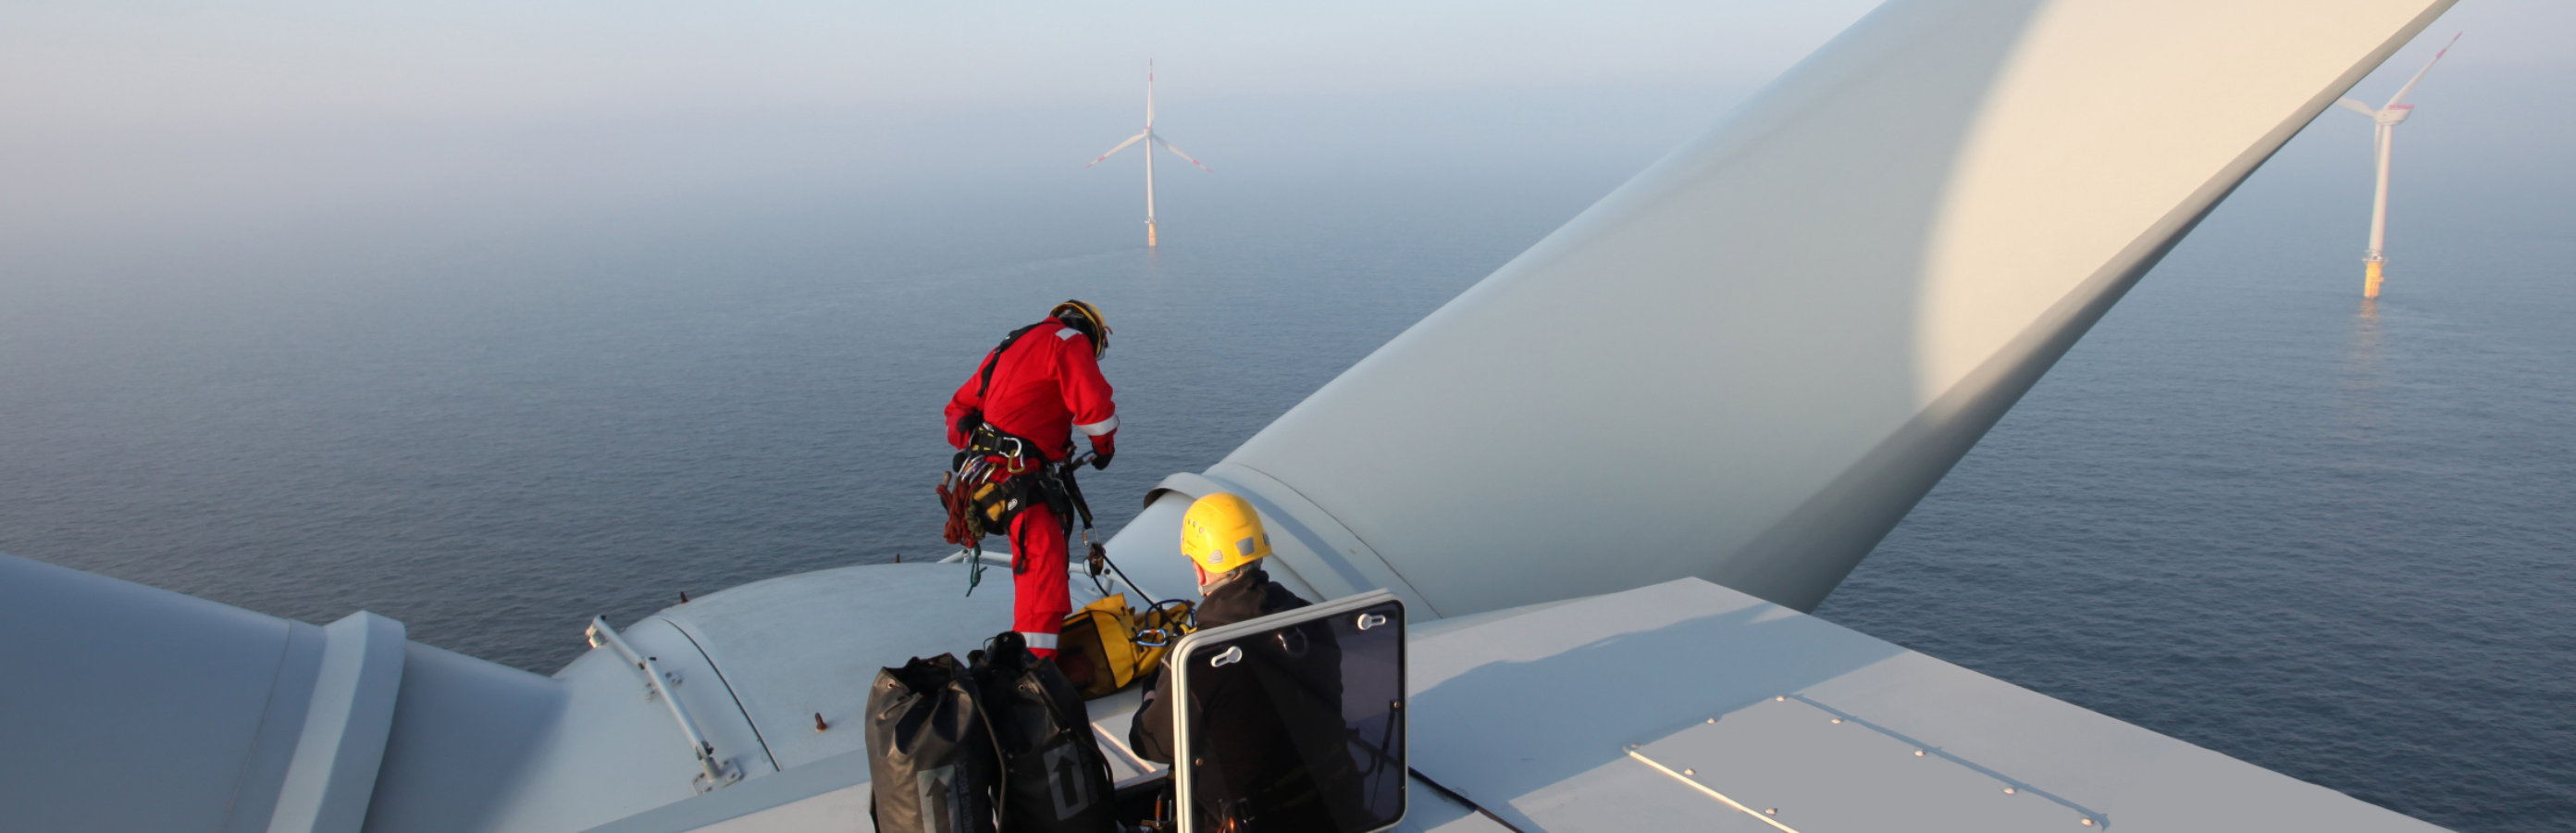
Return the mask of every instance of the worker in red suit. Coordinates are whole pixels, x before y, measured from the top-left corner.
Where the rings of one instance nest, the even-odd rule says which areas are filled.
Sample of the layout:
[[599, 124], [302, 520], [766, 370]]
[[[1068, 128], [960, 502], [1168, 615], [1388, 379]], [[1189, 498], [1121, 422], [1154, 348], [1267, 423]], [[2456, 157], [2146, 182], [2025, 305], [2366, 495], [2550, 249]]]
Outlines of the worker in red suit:
[[1056, 305], [1045, 320], [1010, 334], [957, 390], [945, 409], [950, 446], [994, 460], [1031, 497], [1006, 522], [1013, 557], [1015, 629], [1038, 656], [1053, 658], [1064, 618], [1070, 613], [1068, 536], [1071, 520], [1041, 497], [1049, 467], [1067, 460], [1074, 453], [1073, 432], [1088, 436], [1095, 470], [1111, 462], [1118, 423], [1111, 388], [1098, 367], [1111, 331], [1096, 307], [1075, 299]]

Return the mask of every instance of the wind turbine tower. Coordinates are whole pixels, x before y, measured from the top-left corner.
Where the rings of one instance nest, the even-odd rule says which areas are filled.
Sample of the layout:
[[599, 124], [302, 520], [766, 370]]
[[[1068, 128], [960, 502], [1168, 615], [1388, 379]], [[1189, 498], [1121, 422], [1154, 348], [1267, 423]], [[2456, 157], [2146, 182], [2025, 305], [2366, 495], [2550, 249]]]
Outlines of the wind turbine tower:
[[1154, 131], [1153, 66], [1149, 59], [1145, 126], [1140, 133], [1130, 137], [1086, 165], [1086, 169], [1141, 141], [1148, 145], [1145, 153], [1146, 211], [1146, 229], [1149, 248], [1157, 246], [1155, 219], [1154, 171], [1152, 149], [1157, 146], [1169, 151], [1203, 170], [1212, 173], [1212, 169], [1168, 143]]
[[2365, 258], [2365, 299], [2374, 299], [2379, 296], [2383, 279], [2385, 230], [2388, 204], [2391, 147], [2394, 127], [2411, 115], [2413, 105], [2403, 103], [2411, 90], [2459, 37], [2456, 33], [2454, 38], [2440, 50], [2384, 106], [2375, 109], [2361, 101], [2349, 97], [2338, 100], [2338, 105], [2374, 119], [2377, 179], [2368, 252]]

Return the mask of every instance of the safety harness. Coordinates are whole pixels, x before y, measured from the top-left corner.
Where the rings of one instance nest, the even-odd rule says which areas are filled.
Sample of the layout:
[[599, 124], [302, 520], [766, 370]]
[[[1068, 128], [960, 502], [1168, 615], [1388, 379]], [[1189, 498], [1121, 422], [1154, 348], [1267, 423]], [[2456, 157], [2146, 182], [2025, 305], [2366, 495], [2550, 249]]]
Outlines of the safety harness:
[[[1011, 520], [1035, 501], [1046, 502], [1068, 534], [1077, 515], [1080, 520], [1095, 583], [1106, 554], [1092, 538], [1093, 519], [1074, 473], [1085, 460], [1074, 458], [1070, 441], [1060, 451], [1067, 459], [1050, 463], [1036, 443], [992, 425], [978, 408], [963, 415], [956, 426], [969, 437], [967, 447], [956, 454], [936, 491], [949, 515], [943, 539], [969, 550], [969, 596], [980, 583], [983, 569], [981, 538], [993, 534], [1006, 534]], [[978, 403], [989, 390], [1000, 355], [1045, 321], [1010, 332], [988, 355], [979, 372]], [[1013, 552], [1013, 574], [1026, 572], [1028, 554]]]
[[[967, 447], [956, 454], [936, 491], [948, 515], [944, 539], [968, 550], [969, 596], [980, 584], [984, 568], [981, 539], [988, 534], [1005, 533], [1017, 514], [1039, 501], [1045, 502], [1068, 533], [1078, 517], [1086, 550], [1086, 572], [1103, 598], [1066, 617], [1063, 650], [1090, 660], [1097, 674], [1084, 689], [1085, 696], [1103, 695], [1158, 667], [1170, 644], [1195, 628], [1193, 604], [1183, 599], [1156, 600], [1143, 592], [1107, 555], [1105, 546], [1093, 538], [1094, 518], [1075, 475], [1091, 457], [1074, 454], [1070, 440], [1061, 451], [1062, 461], [1049, 462], [1038, 444], [992, 425], [978, 408], [961, 416], [956, 428], [968, 438]], [[989, 391], [999, 358], [1038, 324], [1010, 332], [989, 354], [979, 370], [977, 402]], [[1128, 609], [1125, 594], [1112, 594], [1104, 579], [1112, 573], [1146, 604], [1142, 612]], [[1013, 552], [1013, 574], [1025, 573], [1032, 553]]]

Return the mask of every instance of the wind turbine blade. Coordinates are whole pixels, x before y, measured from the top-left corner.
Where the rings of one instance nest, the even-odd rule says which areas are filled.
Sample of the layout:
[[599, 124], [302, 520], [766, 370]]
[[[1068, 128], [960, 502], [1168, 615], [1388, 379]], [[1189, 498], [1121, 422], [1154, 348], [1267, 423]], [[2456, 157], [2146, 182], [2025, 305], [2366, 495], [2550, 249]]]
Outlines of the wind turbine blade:
[[1127, 139], [1084, 166], [1087, 168], [1091, 167], [1147, 137], [1149, 133], [1140, 133]]
[[1212, 173], [1212, 169], [1173, 146], [1158, 136], [1153, 137], [1154, 143], [1199, 167], [1203, 170]]
[[2395, 107], [2402, 103], [2410, 92], [2435, 63], [2441, 59], [2451, 45], [2456, 43], [2460, 34], [2455, 34], [2453, 39], [2449, 42], [2412, 77], [2396, 94], [2386, 106]]
[[2337, 105], [2369, 117], [2377, 118], [2377, 111], [2361, 101], [2349, 97], [2338, 100]]
[[[2319, 110], [2319, 81], [2370, 67], [2447, 1], [2193, 0], [2186, 2], [2022, 4], [1892, 0], [1679, 149], [1334, 378], [1206, 470], [1208, 479], [1260, 504], [1278, 565], [1333, 598], [1383, 585], [1447, 618], [1694, 577], [1796, 610], [1817, 605], [2084, 334], [2205, 213]], [[1105, 547], [1171, 547], [1191, 495], [1164, 490]], [[1655, 388], [1659, 412], [1709, 415], [1681, 444], [1601, 404]], [[2139, 127], [2141, 113], [2189, 115], [2190, 143]], [[1740, 263], [1778, 264], [1757, 293], [1728, 275]], [[1573, 559], [1606, 538], [1620, 542], [1615, 554]], [[1438, 442], [1410, 442], [1416, 425], [1440, 425]], [[1670, 384], [1672, 367], [1690, 367], [1690, 384]]]

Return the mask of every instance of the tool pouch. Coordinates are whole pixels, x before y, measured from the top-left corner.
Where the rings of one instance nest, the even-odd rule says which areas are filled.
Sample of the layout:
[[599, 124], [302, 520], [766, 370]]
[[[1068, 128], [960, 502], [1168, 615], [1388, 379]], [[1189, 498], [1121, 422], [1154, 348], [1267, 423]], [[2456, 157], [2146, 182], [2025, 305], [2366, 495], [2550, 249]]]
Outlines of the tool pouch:
[[976, 546], [984, 536], [1007, 533], [1011, 519], [1033, 502], [1046, 499], [1042, 486], [1043, 470], [1032, 466], [1014, 471], [1019, 462], [1010, 458], [989, 457], [971, 450], [959, 453], [935, 490], [949, 518], [942, 537], [950, 543], [963, 547]]
[[968, 500], [972, 511], [971, 520], [983, 535], [1006, 534], [1010, 521], [1031, 502], [1035, 475], [1008, 476], [998, 482], [987, 480], [973, 486], [969, 491]]

